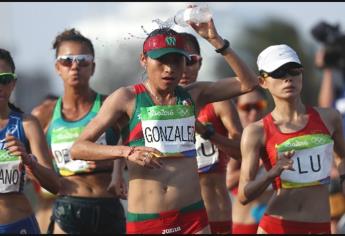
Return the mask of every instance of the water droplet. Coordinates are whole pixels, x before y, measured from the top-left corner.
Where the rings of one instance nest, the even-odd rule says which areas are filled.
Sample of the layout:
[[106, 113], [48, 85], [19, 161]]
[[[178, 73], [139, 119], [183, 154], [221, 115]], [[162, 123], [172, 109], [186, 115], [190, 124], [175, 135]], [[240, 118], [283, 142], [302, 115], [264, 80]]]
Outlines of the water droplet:
[[146, 31], [143, 25], [141, 25], [142, 30], [143, 30], [146, 35], [150, 35], [149, 34], [147, 30]]

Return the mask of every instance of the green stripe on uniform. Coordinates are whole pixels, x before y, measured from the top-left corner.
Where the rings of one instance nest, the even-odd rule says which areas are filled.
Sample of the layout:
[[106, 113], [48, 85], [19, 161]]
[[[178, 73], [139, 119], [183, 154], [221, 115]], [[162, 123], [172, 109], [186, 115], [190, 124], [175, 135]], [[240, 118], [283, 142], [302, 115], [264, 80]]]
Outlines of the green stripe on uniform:
[[278, 152], [283, 152], [291, 150], [301, 150], [308, 149], [320, 146], [327, 144], [334, 142], [333, 141], [329, 135], [321, 134], [313, 134], [309, 135], [305, 135], [288, 139], [288, 140], [276, 146]]
[[144, 120], [168, 120], [185, 118], [189, 117], [194, 116], [194, 111], [193, 106], [175, 105], [173, 106], [161, 106], [145, 107], [141, 107], [141, 119]]

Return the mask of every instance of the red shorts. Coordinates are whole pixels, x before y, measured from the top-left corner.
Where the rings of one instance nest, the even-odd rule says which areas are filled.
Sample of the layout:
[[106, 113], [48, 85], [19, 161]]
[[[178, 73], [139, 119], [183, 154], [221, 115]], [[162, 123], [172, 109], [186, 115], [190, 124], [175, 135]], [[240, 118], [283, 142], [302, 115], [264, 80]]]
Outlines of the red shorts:
[[233, 223], [232, 232], [232, 234], [257, 234], [258, 224], [245, 224]]
[[232, 221], [221, 221], [213, 222], [209, 222], [212, 235], [213, 234], [231, 234], [232, 230]]
[[259, 227], [264, 230], [267, 234], [330, 234], [331, 232], [330, 226], [330, 222], [319, 223], [303, 222], [293, 221], [280, 219], [264, 214], [264, 215], [260, 222]]
[[205, 228], [209, 224], [208, 221], [206, 210], [202, 201], [200, 201], [189, 206], [183, 208], [179, 210], [173, 210], [165, 212], [154, 214], [137, 214], [128, 212], [127, 217], [127, 230], [126, 234], [166, 234], [170, 233], [183, 234], [192, 234], [197, 232]]

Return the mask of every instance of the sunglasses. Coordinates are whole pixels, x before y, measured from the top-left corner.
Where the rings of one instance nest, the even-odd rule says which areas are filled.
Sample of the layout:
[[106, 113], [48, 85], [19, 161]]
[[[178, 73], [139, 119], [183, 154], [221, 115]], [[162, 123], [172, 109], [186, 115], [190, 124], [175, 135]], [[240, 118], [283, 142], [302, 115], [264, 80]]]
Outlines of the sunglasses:
[[262, 111], [267, 108], [267, 102], [264, 100], [260, 100], [254, 103], [238, 104], [238, 108], [243, 111], [249, 112], [253, 109], [258, 111]]
[[74, 61], [76, 61], [78, 65], [84, 67], [88, 66], [92, 63], [94, 58], [93, 57], [92, 55], [83, 54], [81, 55], [66, 55], [58, 56], [56, 60], [61, 64], [64, 66], [69, 67], [71, 67]]
[[269, 76], [276, 79], [284, 78], [288, 75], [293, 76], [297, 76], [301, 74], [303, 72], [300, 70], [300, 66], [299, 68], [294, 67], [296, 68], [292, 68], [284, 69], [286, 68], [281, 68], [269, 73], [267, 72], [262, 71], [261, 74], [264, 78], [269, 77]]
[[17, 79], [17, 78], [16, 74], [12, 73], [0, 73], [0, 84], [5, 85], [6, 85], [13, 81]]
[[196, 54], [190, 54], [189, 57], [190, 55], [190, 60], [187, 60], [186, 65], [188, 66], [192, 66], [201, 61], [202, 61], [202, 57], [200, 55]]

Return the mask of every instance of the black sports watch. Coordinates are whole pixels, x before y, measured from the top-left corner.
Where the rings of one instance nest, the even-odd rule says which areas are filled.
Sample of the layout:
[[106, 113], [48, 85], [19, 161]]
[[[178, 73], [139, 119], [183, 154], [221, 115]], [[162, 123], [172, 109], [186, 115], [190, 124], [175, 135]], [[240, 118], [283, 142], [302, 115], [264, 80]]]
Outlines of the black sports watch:
[[206, 131], [201, 134], [201, 137], [204, 139], [209, 139], [215, 134], [215, 130], [212, 124], [208, 123], [206, 124], [204, 124], [204, 126], [206, 130]]

